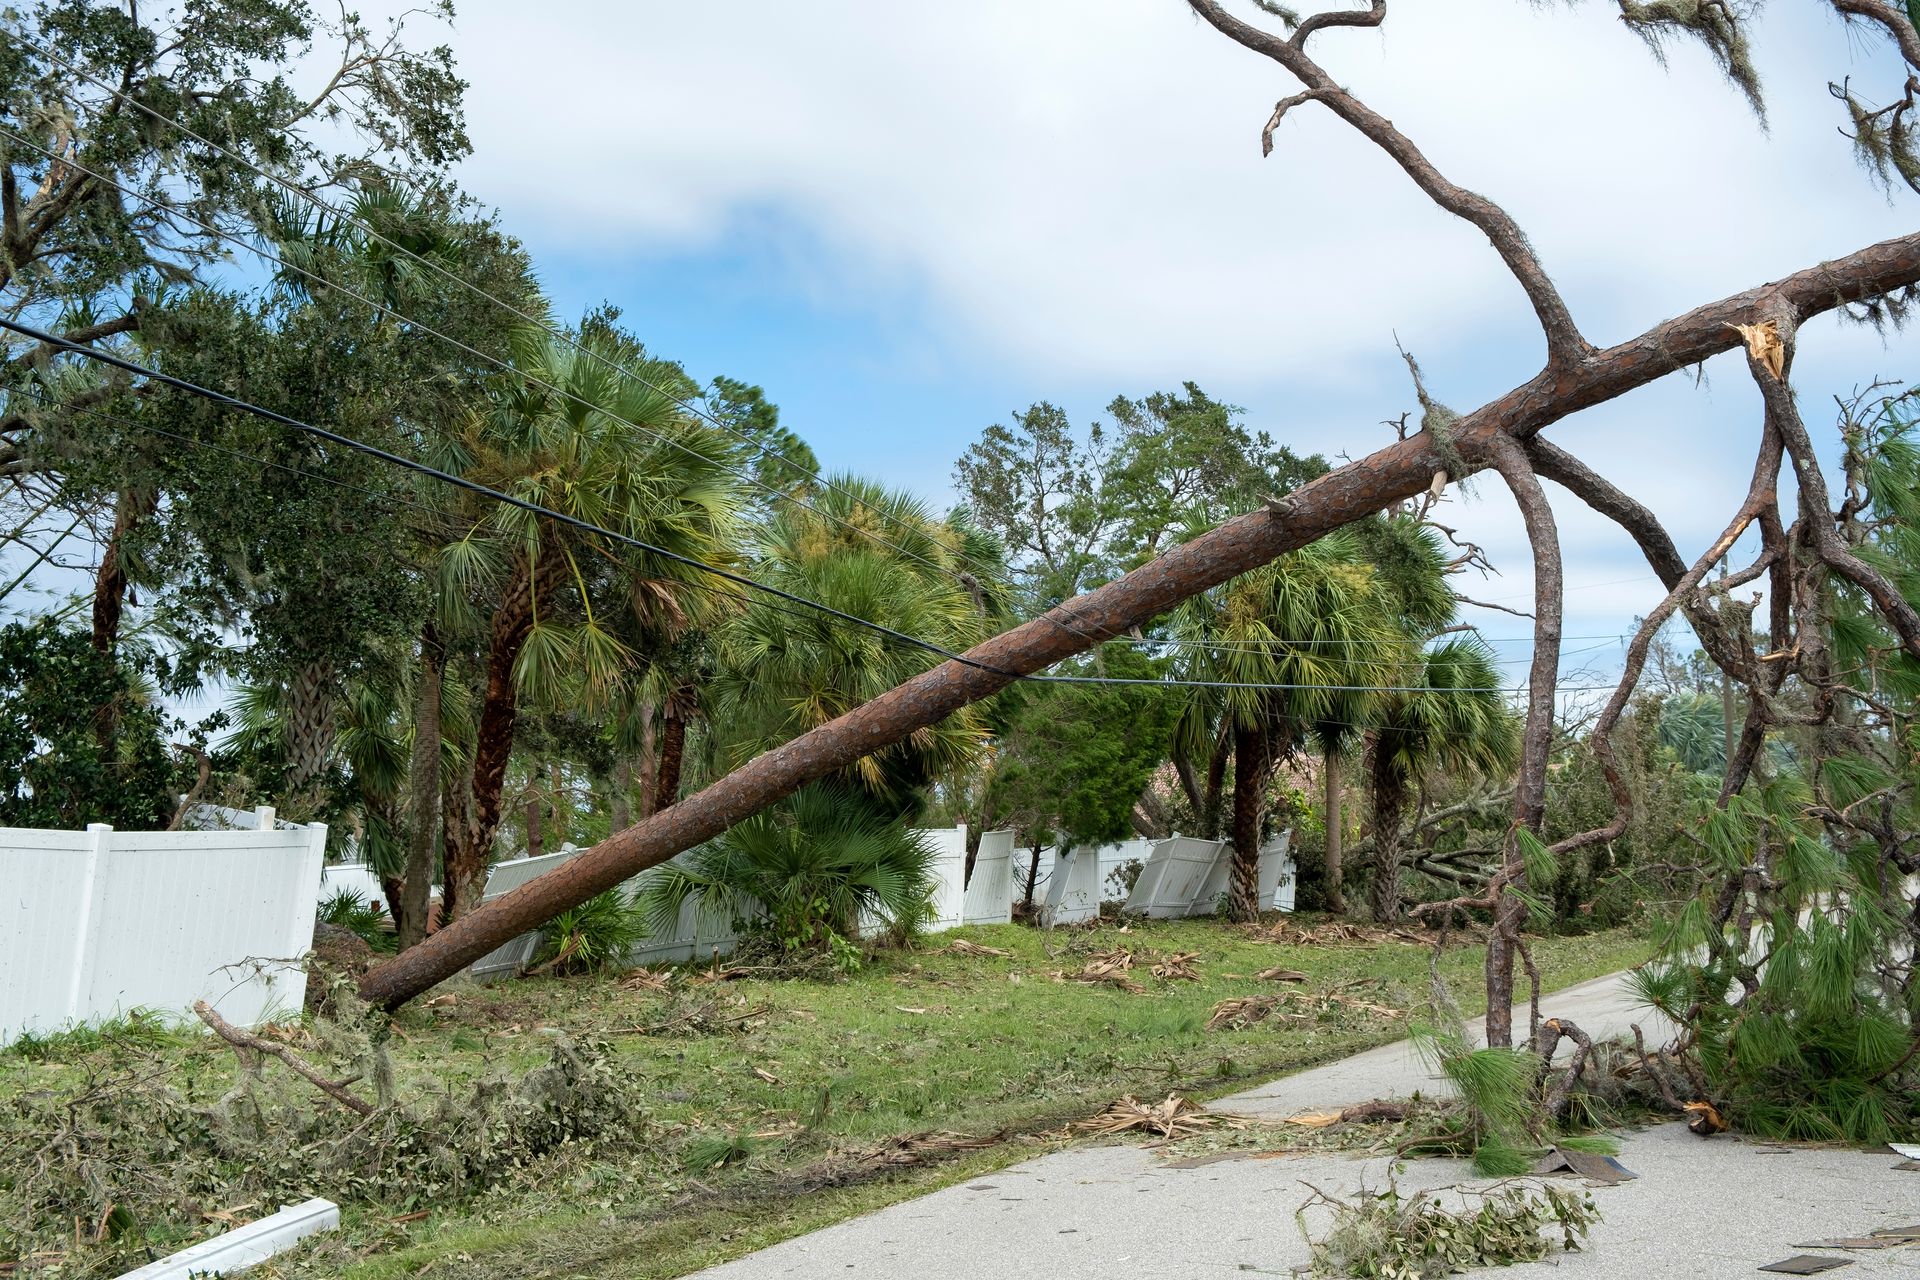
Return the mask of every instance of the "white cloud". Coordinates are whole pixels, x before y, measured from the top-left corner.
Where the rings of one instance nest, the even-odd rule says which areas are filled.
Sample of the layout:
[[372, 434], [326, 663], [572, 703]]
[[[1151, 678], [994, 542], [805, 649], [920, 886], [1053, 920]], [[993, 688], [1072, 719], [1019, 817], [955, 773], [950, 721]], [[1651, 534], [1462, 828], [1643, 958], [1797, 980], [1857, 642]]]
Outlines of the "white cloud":
[[[695, 251], [736, 220], [770, 209], [808, 229], [836, 260], [819, 289], [923, 292], [944, 335], [995, 358], [1063, 376], [1128, 377], [1146, 361], [1209, 377], [1291, 375], [1340, 381], [1356, 351], [1379, 349], [1390, 327], [1434, 345], [1525, 314], [1524, 302], [1476, 231], [1435, 210], [1391, 164], [1338, 121], [1310, 106], [1282, 127], [1273, 159], [1260, 160], [1256, 134], [1274, 99], [1293, 88], [1283, 71], [1198, 23], [1177, 0], [980, 0], [964, 6], [875, 5], [858, 0], [710, 5], [559, 2], [530, 23], [524, 5], [468, 4], [455, 33], [478, 151], [465, 179], [539, 239], [589, 237], [608, 253]], [[1382, 32], [1325, 32], [1315, 44], [1330, 68], [1391, 116], [1455, 179], [1509, 203], [1600, 339], [1623, 336], [1664, 313], [1897, 230], [1900, 218], [1864, 192], [1839, 138], [1825, 80], [1848, 70], [1849, 44], [1838, 26], [1804, 13], [1770, 21], [1761, 36], [1778, 106], [1771, 138], [1693, 48], [1676, 49], [1670, 74], [1599, 5], [1534, 11], [1512, 0], [1398, 6]], [[1514, 345], [1515, 372], [1537, 357], [1534, 343]]]
[[[1391, 344], [1396, 334], [1423, 358], [1436, 391], [1462, 410], [1532, 374], [1541, 350], [1522, 296], [1477, 231], [1435, 209], [1391, 163], [1328, 113], [1307, 105], [1281, 127], [1272, 159], [1260, 159], [1257, 133], [1275, 99], [1296, 88], [1280, 69], [1197, 22], [1178, 0], [989, 0], [938, 6], [824, 0], [690, 5], [553, 0], [538, 6], [466, 0], [452, 41], [466, 77], [475, 154], [462, 178], [532, 241], [607, 262], [701, 254], [745, 227], [779, 273], [768, 292], [810, 291], [830, 313], [908, 314], [897, 359], [997, 370], [1047, 396], [1076, 385], [1139, 391], [1192, 376], [1306, 447], [1363, 454], [1385, 438], [1373, 424], [1411, 399]], [[1697, 47], [1677, 46], [1663, 69], [1602, 3], [1534, 7], [1512, 0], [1398, 3], [1382, 31], [1326, 31], [1314, 46], [1333, 72], [1401, 126], [1452, 179], [1503, 202], [1525, 228], [1595, 342], [1618, 341], [1682, 309], [1911, 228], [1910, 214], [1880, 199], [1852, 163], [1828, 80], [1891, 81], [1840, 24], [1805, 7], [1772, 6], [1756, 35], [1774, 113], [1766, 133]], [[1710, 539], [1742, 489], [1754, 432], [1750, 386], [1734, 364], [1704, 391], [1675, 379], [1567, 421], [1555, 434], [1668, 518], [1686, 556]], [[1573, 502], [1559, 502], [1574, 616], [1586, 631], [1619, 627], [1660, 597], [1629, 541]], [[1853, 379], [1896, 368], [1869, 334], [1825, 328], [1809, 336], [1801, 367], [1809, 413]], [[1512, 504], [1490, 477], [1459, 517], [1507, 574], [1486, 590], [1527, 591], [1530, 560]], [[914, 487], [937, 493], [945, 476], [920, 475]]]

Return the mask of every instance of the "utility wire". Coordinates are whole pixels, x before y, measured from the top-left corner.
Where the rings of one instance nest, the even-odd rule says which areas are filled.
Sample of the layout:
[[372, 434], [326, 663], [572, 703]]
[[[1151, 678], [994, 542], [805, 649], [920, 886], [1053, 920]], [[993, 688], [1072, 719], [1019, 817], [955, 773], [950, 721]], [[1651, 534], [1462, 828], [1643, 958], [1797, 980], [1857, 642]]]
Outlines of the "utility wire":
[[[756, 457], [778, 459], [801, 475], [858, 502], [856, 494], [798, 463], [790, 456], [711, 413], [696, 400], [679, 397], [635, 371], [582, 344], [571, 335], [490, 292], [466, 278], [385, 235], [376, 228], [297, 183], [264, 169], [258, 164], [65, 59], [39, 43], [14, 32], [13, 38], [68, 72], [92, 84], [153, 119], [207, 147], [319, 209], [356, 228], [399, 253], [616, 372], [631, 377], [682, 408], [754, 447]], [[896, 551], [943, 572], [949, 571], [897, 544], [859, 528], [860, 533], [878, 539]], [[737, 472], [777, 497], [823, 513], [792, 496]], [[985, 572], [979, 564], [967, 564], [968, 569]], [[98, 180], [112, 182], [96, 174]]]
[[981, 663], [928, 641], [739, 574], [518, 497], [343, 434], [305, 422], [98, 349], [79, 344], [0, 315], [0, 328], [86, 358], [353, 450], [489, 499], [591, 534], [598, 535], [750, 589], [809, 607], [844, 621], [892, 637], [967, 666], [1017, 679], [1019, 674]]
[[[329, 280], [233, 233], [201, 220], [127, 187], [113, 179], [73, 159], [60, 156], [4, 126], [0, 126], [0, 137], [7, 137], [48, 159], [68, 166], [125, 195], [182, 220], [217, 238], [240, 247], [287, 272], [294, 273], [326, 289], [334, 290], [397, 322], [434, 337], [513, 376], [592, 411], [602, 413], [613, 420], [732, 475], [782, 501], [801, 507], [822, 518], [889, 548], [938, 572], [960, 579], [952, 570], [850, 521], [823, 511], [795, 495], [782, 491], [735, 467], [730, 467], [682, 442], [596, 405], [499, 357], [486, 352], [371, 298], [348, 285]], [[611, 368], [639, 382], [684, 408], [686, 403], [638, 375], [594, 354]], [[1100, 640], [1054, 618], [1052, 624], [1092, 644]], [[707, 421], [718, 423], [711, 415], [700, 413]]]
[[[1044, 676], [1024, 675], [975, 660], [929, 641], [754, 579], [515, 496], [343, 434], [305, 422], [132, 361], [111, 352], [73, 342], [27, 324], [0, 316], [0, 328], [34, 341], [204, 399], [230, 409], [281, 425], [552, 521], [632, 547], [932, 653], [963, 665], [1012, 679], [1040, 683], [1130, 685], [1205, 688], [1237, 688], [1271, 690], [1436, 693], [1519, 693], [1525, 688], [1330, 685], [1078, 676]], [[1563, 692], [1595, 691], [1609, 686], [1595, 686], [1592, 690], [1576, 687]]]

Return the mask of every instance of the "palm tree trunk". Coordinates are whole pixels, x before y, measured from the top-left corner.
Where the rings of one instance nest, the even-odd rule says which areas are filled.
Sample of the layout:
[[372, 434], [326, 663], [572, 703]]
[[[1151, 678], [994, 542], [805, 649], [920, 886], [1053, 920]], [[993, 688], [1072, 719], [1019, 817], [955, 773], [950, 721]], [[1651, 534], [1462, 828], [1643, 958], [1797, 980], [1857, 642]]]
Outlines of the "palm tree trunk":
[[1202, 838], [1210, 839], [1218, 837], [1220, 821], [1219, 817], [1227, 764], [1232, 754], [1232, 739], [1228, 728], [1224, 724], [1215, 740], [1209, 763], [1203, 802], [1198, 812], [1201, 829], [1197, 834]]
[[92, 610], [91, 638], [94, 649], [104, 655], [114, 651], [123, 614], [128, 579], [122, 557], [123, 542], [138, 518], [138, 508], [132, 492], [121, 490], [116, 497], [114, 524], [96, 573]]
[[449, 898], [444, 903], [446, 920], [457, 919], [477, 906], [484, 891], [492, 848], [502, 817], [503, 789], [517, 725], [517, 693], [512, 670], [533, 624], [535, 587], [531, 568], [523, 559], [517, 566], [514, 578], [492, 618], [483, 699], [474, 748], [470, 795], [471, 814], [457, 838], [449, 840], [446, 855]]
[[1325, 871], [1325, 894], [1327, 909], [1334, 914], [1343, 914], [1346, 909], [1343, 891], [1343, 827], [1340, 755], [1337, 750], [1328, 750], [1323, 756], [1324, 812], [1326, 834]]
[[671, 806], [678, 798], [685, 749], [686, 721], [669, 706], [666, 710], [662, 734], [659, 765], [652, 806], [655, 812]]
[[633, 772], [631, 760], [623, 754], [614, 761], [609, 782], [609, 811], [611, 830], [623, 830], [632, 823], [631, 793], [633, 782]]
[[335, 716], [334, 664], [329, 660], [322, 659], [301, 665], [288, 687], [287, 732], [288, 770], [285, 783], [286, 799], [306, 805], [317, 802], [318, 791], [336, 741]]
[[435, 627], [429, 622], [422, 633], [417, 684], [417, 709], [409, 769], [410, 813], [409, 843], [400, 896], [392, 901], [399, 947], [402, 951], [424, 940], [440, 811], [441, 701], [443, 652]]
[[1389, 923], [1399, 919], [1401, 908], [1401, 881], [1403, 854], [1402, 811], [1405, 804], [1405, 779], [1376, 750], [1372, 774], [1372, 810], [1374, 844], [1372, 898], [1372, 913], [1377, 923]]
[[1259, 850], [1263, 795], [1270, 766], [1270, 734], [1264, 729], [1235, 728], [1234, 733], [1235, 773], [1233, 791], [1233, 853], [1228, 915], [1235, 922], [1254, 922], [1259, 916]]
[[525, 805], [525, 813], [527, 856], [541, 856], [544, 852], [544, 836], [542, 816], [542, 802], [536, 795], [528, 799]]

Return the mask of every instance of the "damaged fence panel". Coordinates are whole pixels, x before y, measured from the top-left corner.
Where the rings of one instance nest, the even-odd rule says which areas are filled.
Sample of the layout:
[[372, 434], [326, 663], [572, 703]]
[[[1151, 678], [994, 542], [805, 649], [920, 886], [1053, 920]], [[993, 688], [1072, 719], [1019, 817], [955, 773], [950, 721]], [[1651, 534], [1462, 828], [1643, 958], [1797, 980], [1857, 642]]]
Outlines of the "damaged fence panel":
[[187, 1280], [192, 1277], [240, 1272], [288, 1249], [302, 1239], [319, 1232], [338, 1229], [340, 1218], [339, 1207], [329, 1200], [314, 1198], [298, 1205], [285, 1207], [272, 1215], [234, 1229], [175, 1254], [124, 1274], [119, 1280]]

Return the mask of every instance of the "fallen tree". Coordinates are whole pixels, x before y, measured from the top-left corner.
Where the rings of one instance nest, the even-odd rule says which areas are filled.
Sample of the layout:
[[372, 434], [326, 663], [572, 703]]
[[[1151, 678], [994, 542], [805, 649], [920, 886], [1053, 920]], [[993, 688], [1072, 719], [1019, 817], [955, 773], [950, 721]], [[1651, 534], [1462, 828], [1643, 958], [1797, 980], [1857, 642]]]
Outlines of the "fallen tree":
[[[1198, 16], [1239, 44], [1278, 63], [1305, 87], [1277, 104], [1261, 136], [1264, 150], [1285, 113], [1310, 102], [1329, 109], [1385, 153], [1437, 204], [1484, 232], [1529, 301], [1546, 341], [1546, 365], [1533, 378], [1478, 409], [1457, 416], [1420, 392], [1424, 429], [1180, 546], [1108, 585], [1074, 598], [751, 762], [695, 794], [606, 839], [579, 857], [468, 915], [366, 975], [360, 990], [371, 1003], [397, 1007], [523, 931], [710, 838], [801, 788], [1033, 673], [1143, 624], [1182, 601], [1355, 521], [1481, 470], [1496, 468], [1522, 508], [1536, 560], [1535, 647], [1522, 768], [1513, 799], [1514, 830], [1540, 828], [1557, 670], [1561, 584], [1557, 534], [1538, 476], [1552, 477], [1633, 534], [1672, 593], [1664, 612], [1683, 611], [1717, 663], [1771, 692], [1786, 675], [1785, 662], [1762, 663], [1752, 644], [1700, 596], [1701, 577], [1718, 550], [1689, 569], [1651, 513], [1567, 453], [1533, 438], [1552, 423], [1742, 346], [1768, 408], [1762, 472], [1736, 523], [1759, 520], [1772, 548], [1784, 537], [1774, 508], [1781, 450], [1790, 454], [1803, 493], [1819, 470], [1786, 408], [1785, 366], [1769, 363], [1766, 333], [1785, 345], [1806, 321], [1852, 304], [1896, 312], [1920, 278], [1920, 234], [1897, 237], [1697, 308], [1604, 350], [1587, 342], [1519, 226], [1499, 205], [1444, 178], [1405, 135], [1336, 82], [1305, 51], [1310, 36], [1332, 27], [1373, 27], [1385, 20], [1384, 0], [1366, 10], [1325, 12], [1300, 19], [1262, 0], [1292, 31], [1285, 37], [1238, 20], [1212, 0], [1187, 0]], [[1513, 892], [1526, 881], [1518, 840], [1511, 836], [1485, 892], [1459, 901], [1495, 913], [1488, 955], [1489, 1043], [1511, 1042], [1512, 949], [1526, 907]], [[1813, 522], [1805, 537], [1831, 567], [1874, 597], [1906, 648], [1920, 658], [1920, 632], [1903, 600]], [[1832, 9], [1877, 31], [1920, 77], [1920, 40], [1906, 15], [1875, 0], [1831, 0]], [[1894, 159], [1877, 167], [1904, 175], [1913, 150], [1899, 111], [1854, 118], [1860, 138], [1882, 138]], [[1700, 23], [1640, 20], [1641, 34], [1691, 34], [1726, 48], [1720, 6], [1700, 6]], [[1763, 724], [1743, 740], [1738, 760], [1751, 762]], [[1604, 829], [1561, 843], [1569, 848], [1608, 838]], [[1752, 92], [1737, 65], [1727, 74]], [[1629, 662], [1628, 690], [1640, 665]], [[1878, 153], [1860, 144], [1870, 166]]]

